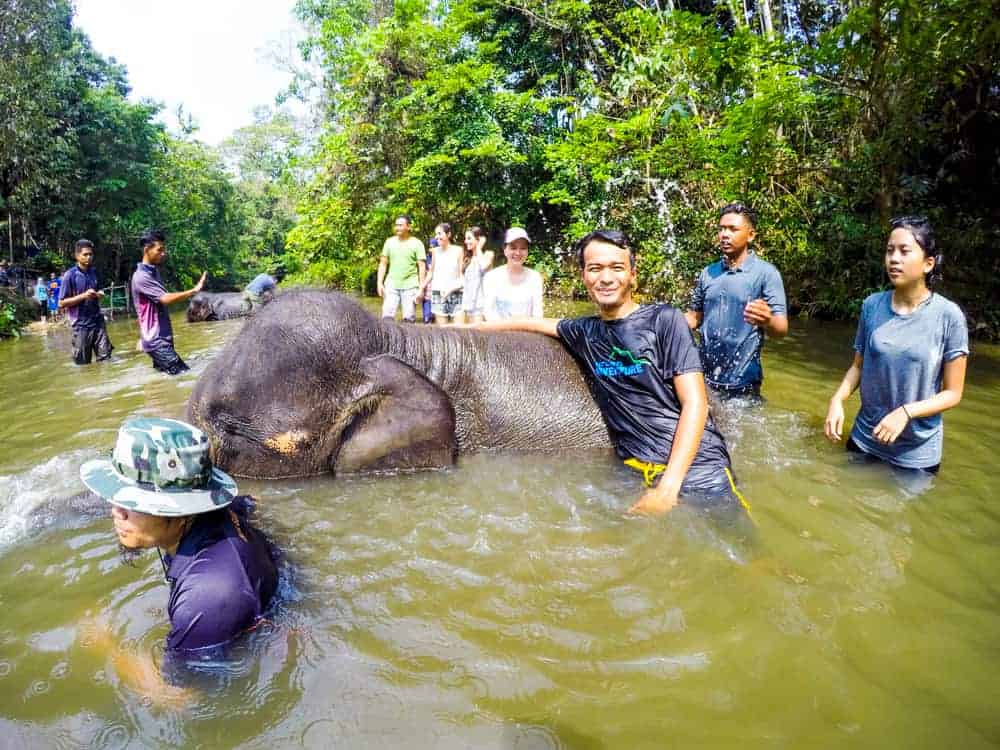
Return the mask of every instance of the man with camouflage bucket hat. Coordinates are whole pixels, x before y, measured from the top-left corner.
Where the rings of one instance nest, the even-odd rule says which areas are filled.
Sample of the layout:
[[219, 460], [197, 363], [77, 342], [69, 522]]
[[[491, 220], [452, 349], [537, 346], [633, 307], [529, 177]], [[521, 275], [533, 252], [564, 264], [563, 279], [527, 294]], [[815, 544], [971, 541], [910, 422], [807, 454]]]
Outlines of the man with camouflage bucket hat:
[[238, 497], [235, 481], [210, 463], [208, 437], [198, 428], [177, 420], [145, 417], [128, 420], [120, 427], [117, 442], [110, 459], [89, 461], [80, 468], [81, 478], [88, 488], [112, 504], [112, 518], [124, 556], [155, 547], [159, 552], [170, 591], [167, 609], [172, 628], [167, 637], [167, 654], [187, 659], [212, 656], [241, 633], [254, 626], [268, 606], [277, 588], [276, 552], [261, 532], [246, 520], [253, 504], [248, 497]]

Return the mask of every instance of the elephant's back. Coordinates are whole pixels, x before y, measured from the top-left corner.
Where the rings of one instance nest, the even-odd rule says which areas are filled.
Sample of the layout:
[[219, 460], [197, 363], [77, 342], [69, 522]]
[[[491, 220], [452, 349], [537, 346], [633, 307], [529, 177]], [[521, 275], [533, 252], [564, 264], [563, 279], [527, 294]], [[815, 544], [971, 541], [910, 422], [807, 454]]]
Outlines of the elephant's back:
[[572, 448], [604, 448], [610, 445], [607, 430], [578, 364], [558, 341], [538, 334], [499, 332], [461, 331], [442, 347], [461, 362], [458, 368], [429, 368], [428, 373], [450, 396], [455, 409], [460, 450], [501, 449], [555, 451]]

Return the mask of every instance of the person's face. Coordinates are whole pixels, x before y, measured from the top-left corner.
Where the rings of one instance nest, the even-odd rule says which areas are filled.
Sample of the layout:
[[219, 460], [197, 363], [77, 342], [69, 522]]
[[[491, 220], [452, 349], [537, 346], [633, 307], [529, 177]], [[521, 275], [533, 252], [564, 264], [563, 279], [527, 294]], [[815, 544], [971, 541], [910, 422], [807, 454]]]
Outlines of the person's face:
[[93, 248], [85, 247], [76, 252], [76, 258], [78, 265], [85, 270], [89, 269], [92, 264], [93, 258]]
[[528, 254], [529, 248], [529, 242], [522, 238], [515, 241], [505, 246], [504, 253], [508, 263], [517, 266], [523, 266]]
[[472, 231], [466, 231], [464, 238], [465, 246], [470, 249], [474, 249], [476, 245], [476, 237]]
[[154, 265], [160, 265], [166, 259], [167, 251], [165, 244], [159, 241], [156, 241], [144, 249], [144, 258], [147, 263]]
[[583, 282], [592, 300], [601, 308], [617, 308], [631, 300], [632, 289], [635, 282], [635, 270], [632, 266], [629, 251], [607, 242], [595, 240], [589, 243], [584, 250], [584, 263], [582, 273]]
[[172, 530], [176, 519], [169, 519], [118, 507], [113, 505], [111, 513], [116, 534], [121, 545], [126, 548], [134, 550], [149, 549], [155, 547], [168, 547], [174, 542]]
[[902, 228], [898, 228], [893, 230], [887, 242], [885, 257], [885, 269], [894, 287], [906, 286], [923, 281], [926, 274], [932, 270], [935, 262], [933, 257], [928, 257], [909, 230]]
[[397, 237], [401, 239], [404, 239], [409, 236], [410, 230], [410, 223], [404, 218], [401, 217], [396, 219], [394, 226], [394, 232]]
[[55, 273], [53, 272], [54, 273], [50, 273], [50, 280], [54, 280], [55, 278]]
[[438, 240], [439, 246], [446, 246], [450, 244], [450, 239], [449, 237], [442, 227], [438, 226], [435, 230], [435, 238]]
[[718, 242], [723, 254], [730, 258], [738, 258], [746, 251], [751, 241], [755, 238], [756, 234], [750, 223], [743, 214], [731, 213], [722, 216], [718, 223]]

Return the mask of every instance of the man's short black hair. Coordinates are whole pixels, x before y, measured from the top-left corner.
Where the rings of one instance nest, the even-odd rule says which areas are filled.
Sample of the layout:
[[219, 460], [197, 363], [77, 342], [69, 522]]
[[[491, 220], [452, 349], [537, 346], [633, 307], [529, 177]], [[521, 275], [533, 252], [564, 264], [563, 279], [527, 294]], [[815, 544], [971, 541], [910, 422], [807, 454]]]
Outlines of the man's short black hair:
[[757, 214], [755, 210], [741, 202], [733, 202], [721, 208], [718, 215], [719, 219], [728, 214], [738, 214], [744, 216], [746, 220], [755, 231], [757, 227]]
[[162, 243], [166, 243], [166, 235], [161, 229], [147, 229], [139, 236], [139, 246], [141, 250], [144, 250], [148, 247], [158, 242]]
[[412, 225], [412, 221], [411, 217], [407, 214], [403, 213], [398, 215], [394, 221], [394, 223], [400, 219], [405, 220], [408, 225]]
[[619, 230], [609, 229], [599, 229], [589, 233], [576, 242], [574, 249], [581, 269], [585, 267], [584, 251], [591, 242], [598, 241], [608, 243], [628, 251], [630, 260], [630, 268], [635, 269], [636, 265], [635, 251], [625, 234]]
[[75, 253], [79, 253], [82, 249], [87, 248], [94, 249], [94, 244], [88, 239], [82, 238], [77, 240], [75, 244]]

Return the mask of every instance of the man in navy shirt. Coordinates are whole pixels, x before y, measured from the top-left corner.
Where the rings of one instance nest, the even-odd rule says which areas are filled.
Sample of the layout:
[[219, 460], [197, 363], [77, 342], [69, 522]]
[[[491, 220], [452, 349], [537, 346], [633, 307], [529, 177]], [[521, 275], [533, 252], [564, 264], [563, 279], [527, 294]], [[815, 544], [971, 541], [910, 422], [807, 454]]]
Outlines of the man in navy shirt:
[[264, 535], [247, 521], [252, 505], [248, 498], [236, 497], [237, 488], [233, 479], [210, 463], [208, 437], [194, 426], [168, 418], [133, 418], [122, 424], [110, 459], [85, 462], [80, 471], [84, 485], [111, 504], [114, 527], [126, 562], [143, 549], [158, 548], [170, 594], [166, 605], [171, 627], [167, 640], [166, 658], [174, 666], [188, 661], [218, 658], [230, 643], [260, 621], [277, 589], [276, 552]]
[[785, 294], [780, 274], [774, 266], [758, 257], [749, 247], [756, 236], [756, 216], [752, 209], [740, 203], [732, 203], [721, 209], [718, 225], [718, 241], [724, 258], [702, 270], [698, 278], [690, 306], [685, 315], [689, 326], [701, 333], [701, 358], [707, 384], [720, 396], [748, 396], [758, 399], [763, 375], [760, 358], [765, 332], [778, 339], [787, 335], [788, 325]]
[[74, 361], [77, 365], [90, 364], [96, 351], [98, 361], [109, 359], [113, 348], [106, 330], [105, 320], [100, 308], [99, 300], [105, 296], [98, 288], [98, 281], [93, 266], [94, 246], [88, 239], [79, 239], [75, 245], [76, 264], [63, 274], [59, 290], [58, 307], [66, 311], [71, 324]]
[[519, 318], [481, 323], [476, 327], [486, 330], [516, 330], [538, 332], [560, 339], [589, 375], [589, 385], [607, 425], [616, 453], [628, 466], [641, 472], [649, 488], [630, 509], [631, 513], [662, 514], [672, 509], [680, 500], [702, 506], [747, 507], [734, 482], [726, 443], [708, 413], [707, 399], [698, 351], [682, 312], [667, 304], [640, 305], [631, 298], [635, 279], [635, 255], [623, 233], [613, 230], [596, 230], [576, 243], [585, 287], [599, 309], [599, 315], [579, 319]]

